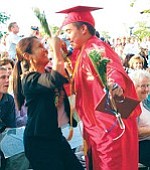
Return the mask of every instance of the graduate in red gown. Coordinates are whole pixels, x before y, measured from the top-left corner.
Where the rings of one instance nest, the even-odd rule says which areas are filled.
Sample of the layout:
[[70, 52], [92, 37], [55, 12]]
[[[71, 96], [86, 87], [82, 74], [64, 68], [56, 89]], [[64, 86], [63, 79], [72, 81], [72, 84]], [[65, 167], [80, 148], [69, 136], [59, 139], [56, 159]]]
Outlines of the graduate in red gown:
[[[87, 146], [86, 158], [87, 170], [138, 170], [138, 139], [137, 124], [136, 119], [141, 112], [139, 104], [132, 112], [128, 118], [122, 119], [123, 123], [123, 127], [121, 129], [115, 115], [110, 113], [110, 114], [96, 110], [96, 107], [103, 97], [105, 93], [104, 87], [98, 76], [96, 71], [89, 57], [90, 50], [94, 49], [103, 51], [103, 55], [111, 61], [107, 65], [107, 77], [109, 80], [110, 90], [113, 96], [121, 96], [130, 97], [137, 100], [137, 97], [133, 83], [125, 72], [122, 66], [121, 61], [118, 55], [113, 51], [109, 45], [99, 39], [95, 35], [95, 22], [93, 17], [90, 12], [101, 8], [96, 7], [92, 7], [78, 6], [76, 7], [61, 11], [58, 13], [64, 13], [68, 14], [63, 22], [63, 26], [66, 31], [70, 43], [73, 48], [75, 53], [73, 53], [74, 67], [73, 76], [74, 92], [76, 95], [76, 108], [79, 115], [83, 123], [83, 135], [86, 142]], [[113, 90], [114, 84], [117, 84], [117, 88]]]

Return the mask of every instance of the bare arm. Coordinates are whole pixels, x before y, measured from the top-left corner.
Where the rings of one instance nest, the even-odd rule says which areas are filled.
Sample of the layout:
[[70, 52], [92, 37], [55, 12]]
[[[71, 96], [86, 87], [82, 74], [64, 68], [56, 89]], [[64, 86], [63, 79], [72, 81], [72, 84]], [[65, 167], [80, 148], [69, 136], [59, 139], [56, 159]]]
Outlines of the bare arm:
[[63, 53], [62, 51], [64, 43], [60, 38], [56, 37], [52, 37], [51, 39], [50, 37], [49, 43], [50, 41], [50, 45], [53, 53], [53, 62], [54, 60], [53, 64], [52, 69], [58, 72], [62, 75], [66, 77], [67, 76], [65, 70], [64, 62]]
[[150, 136], [150, 126], [145, 126], [143, 127], [138, 127], [138, 131], [139, 137], [141, 137]]

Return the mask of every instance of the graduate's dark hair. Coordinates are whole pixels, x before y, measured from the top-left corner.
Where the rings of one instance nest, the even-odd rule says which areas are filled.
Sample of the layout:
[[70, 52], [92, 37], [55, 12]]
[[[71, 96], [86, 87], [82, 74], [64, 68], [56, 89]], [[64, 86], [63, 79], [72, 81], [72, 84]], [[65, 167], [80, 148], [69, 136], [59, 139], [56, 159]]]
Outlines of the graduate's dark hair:
[[73, 24], [78, 28], [79, 28], [83, 25], [86, 25], [88, 29], [88, 31], [89, 31], [91, 35], [96, 35], [96, 29], [90, 24], [86, 22], [83, 22], [79, 21], [74, 23]]
[[30, 63], [24, 58], [24, 54], [27, 53], [32, 54], [32, 47], [35, 39], [37, 39], [38, 38], [34, 36], [32, 37], [28, 37], [21, 39], [17, 45], [16, 46], [16, 55], [17, 59], [14, 67], [13, 74], [13, 87], [14, 97], [17, 109], [20, 110], [25, 101], [25, 98], [23, 94], [21, 82], [21, 77], [28, 72], [29, 72]]

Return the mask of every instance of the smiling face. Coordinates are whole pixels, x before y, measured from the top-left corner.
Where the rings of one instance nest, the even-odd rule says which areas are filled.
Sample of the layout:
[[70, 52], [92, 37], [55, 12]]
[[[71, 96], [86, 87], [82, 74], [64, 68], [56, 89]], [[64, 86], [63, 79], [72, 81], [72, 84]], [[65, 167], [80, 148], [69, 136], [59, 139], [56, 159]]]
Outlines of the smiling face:
[[[20, 40], [16, 47], [17, 60], [20, 61], [21, 61], [22, 66], [22, 70], [31, 71], [36, 71], [42, 73], [45, 71], [45, 67], [49, 61], [48, 56], [48, 52], [44, 45], [41, 41], [41, 40], [36, 37], [30, 36], [31, 37], [27, 37]], [[24, 63], [26, 64], [23, 64]]]
[[35, 61], [38, 66], [39, 64], [42, 65], [42, 64], [45, 65], [47, 64], [49, 60], [48, 57], [48, 52], [46, 48], [44, 46], [39, 39], [35, 39], [32, 47], [32, 52], [31, 56], [34, 61]]
[[73, 23], [66, 25], [64, 28], [66, 32], [67, 36], [67, 38], [70, 42], [70, 46], [71, 45], [73, 49], [80, 49], [87, 40], [88, 38], [89, 40], [89, 36], [90, 36], [86, 25], [83, 24], [82, 26], [78, 27]]
[[132, 64], [133, 69], [142, 69], [143, 67], [143, 61], [142, 61], [138, 59], [136, 59], [133, 64], [133, 66]]
[[44, 69], [46, 65], [49, 61], [48, 56], [48, 52], [46, 48], [44, 46], [39, 39], [35, 38], [34, 38], [31, 47], [30, 45], [30, 50], [28, 51], [27, 49], [26, 52], [24, 54], [24, 58], [26, 58], [30, 63], [32, 70], [42, 72], [44, 72], [45, 69]]
[[8, 88], [9, 84], [9, 72], [8, 74], [7, 70], [1, 70], [0, 68], [0, 95], [5, 94], [3, 93], [7, 93]]
[[139, 79], [139, 83], [140, 84], [136, 85], [136, 89], [137, 93], [138, 96], [141, 101], [147, 98], [147, 97], [150, 92], [150, 80], [146, 77], [142, 78], [140, 81]]

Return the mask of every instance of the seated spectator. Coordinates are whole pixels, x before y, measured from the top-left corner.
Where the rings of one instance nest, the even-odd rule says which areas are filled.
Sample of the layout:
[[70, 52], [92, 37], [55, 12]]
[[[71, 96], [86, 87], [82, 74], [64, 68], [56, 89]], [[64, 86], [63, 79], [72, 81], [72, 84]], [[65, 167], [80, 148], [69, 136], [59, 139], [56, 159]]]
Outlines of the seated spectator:
[[140, 49], [140, 53], [139, 54], [143, 57], [144, 61], [143, 69], [144, 67], [144, 69], [148, 68], [148, 49], [146, 48], [141, 47]]
[[8, 53], [6, 47], [6, 38], [8, 34], [4, 34], [0, 40], [0, 58], [7, 57], [8, 57]]
[[126, 69], [127, 73], [129, 73], [134, 70], [141, 69], [143, 69], [144, 64], [144, 60], [143, 57], [142, 57], [139, 55], [135, 55], [131, 57], [128, 63], [129, 63], [129, 67], [130, 68]]
[[13, 91], [12, 93], [13, 90], [12, 85], [12, 76], [11, 76], [14, 66], [14, 61], [12, 59], [6, 58], [2, 58], [4, 59], [0, 59], [0, 66], [2, 66], [7, 69], [9, 76], [9, 82], [8, 93], [13, 95]]
[[[6, 68], [0, 66], [0, 118], [1, 120], [5, 125], [7, 129], [10, 128], [15, 128], [16, 126], [16, 115], [15, 104], [13, 96], [8, 93], [7, 92], [9, 84], [9, 74]], [[11, 157], [6, 158], [4, 163], [6, 164], [4, 170], [27, 170], [28, 164], [29, 164], [24, 155], [24, 153], [20, 153], [16, 155], [14, 155]], [[0, 152], [0, 159], [2, 155], [3, 160], [4, 160], [4, 156], [1, 150]], [[20, 159], [22, 165], [24, 160], [25, 162], [25, 163], [22, 167], [19, 163]], [[2, 167], [4, 166], [3, 164]], [[0, 147], [1, 149], [1, 145]]]
[[7, 58], [9, 57], [9, 55], [7, 51], [3, 51], [5, 52], [1, 52], [0, 55], [0, 59]]
[[8, 58], [2, 58], [4, 59], [0, 59], [0, 66], [2, 66], [6, 68], [9, 74], [10, 75], [11, 75], [14, 65], [14, 61]]
[[[12, 95], [13, 96], [14, 96], [13, 91], [13, 86], [12, 77], [12, 73], [14, 66], [14, 61], [12, 59], [6, 58], [2, 58], [4, 59], [0, 59], [0, 66], [2, 66], [7, 69], [9, 76], [9, 82], [8, 93]], [[26, 111], [26, 107], [24, 105], [21, 110], [22, 111], [18, 111], [16, 107], [16, 123], [17, 127], [25, 126], [27, 119]]]
[[117, 41], [114, 47], [115, 52], [120, 56], [121, 60], [122, 58], [121, 59], [122, 55], [124, 47], [122, 43], [120, 38], [117, 38], [116, 42]]
[[137, 38], [133, 36], [130, 37], [129, 36], [124, 47], [122, 55], [123, 61], [125, 59], [127, 55], [130, 56], [132, 56], [138, 54], [140, 51]]
[[145, 165], [150, 167], [150, 130], [150, 111], [146, 106], [144, 102], [144, 101], [148, 96], [150, 92], [150, 74], [145, 70], [138, 70], [131, 72], [129, 75], [133, 81], [136, 89], [137, 94], [141, 103], [142, 112], [138, 119], [138, 123], [139, 141], [139, 162]]
[[7, 92], [9, 84], [9, 75], [6, 68], [2, 67], [0, 67], [0, 119], [5, 123], [8, 128], [12, 128], [16, 127], [16, 120], [15, 105], [14, 101], [13, 96], [12, 96], [9, 94]]

